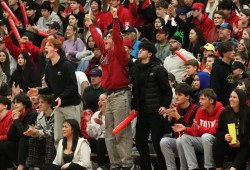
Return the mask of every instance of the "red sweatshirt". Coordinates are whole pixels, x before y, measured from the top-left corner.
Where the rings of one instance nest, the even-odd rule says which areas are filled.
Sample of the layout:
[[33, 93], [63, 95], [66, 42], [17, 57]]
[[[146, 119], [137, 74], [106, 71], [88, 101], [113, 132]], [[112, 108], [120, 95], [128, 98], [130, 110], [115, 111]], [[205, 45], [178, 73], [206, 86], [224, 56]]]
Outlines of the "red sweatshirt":
[[205, 38], [206, 40], [208, 37], [209, 32], [213, 27], [214, 29], [214, 24], [212, 20], [210, 19], [206, 13], [203, 13], [201, 20], [202, 21], [198, 21], [197, 18], [194, 18], [192, 22], [196, 25], [196, 27], [202, 30]]
[[100, 63], [102, 67], [102, 75], [101, 80], [103, 88], [104, 88], [109, 91], [111, 90], [124, 88], [128, 87], [129, 82], [127, 72], [127, 67], [129, 59], [123, 45], [123, 42], [119, 27], [118, 20], [119, 19], [114, 19], [113, 22], [113, 26], [112, 37], [114, 44], [114, 49], [107, 51], [104, 49], [105, 43], [104, 45], [104, 41], [100, 35], [97, 31], [93, 24], [90, 25], [89, 28], [94, 40], [98, 47], [101, 51], [103, 55], [100, 59]]
[[218, 125], [219, 116], [223, 109], [224, 109], [223, 105], [219, 102], [218, 103], [217, 101], [214, 109], [212, 113], [209, 113], [205, 110], [201, 110], [203, 109], [199, 108], [196, 114], [195, 119], [196, 120], [199, 127], [198, 132], [194, 127], [194, 123], [190, 129], [190, 127], [186, 127], [186, 134], [188, 134], [194, 136], [200, 136], [206, 133], [213, 134], [211, 135], [215, 135]]
[[226, 18], [225, 22], [228, 23], [229, 23], [232, 27], [234, 22], [237, 26], [238, 25], [239, 17], [239, 15], [238, 17], [234, 11], [232, 11], [230, 17]]
[[5, 116], [0, 122], [0, 141], [2, 141], [7, 140], [7, 135], [10, 127], [12, 123], [12, 112], [10, 109]]
[[136, 26], [140, 26], [144, 25], [145, 21], [145, 19], [142, 14], [138, 14], [137, 11], [138, 5], [135, 4], [137, 3], [130, 3], [128, 8], [131, 13], [133, 17], [132, 25]]
[[104, 24], [105, 12], [99, 12], [96, 14], [94, 14], [94, 16], [96, 20], [98, 28], [100, 28], [103, 33], [104, 31]]
[[[132, 26], [133, 18], [129, 10], [127, 9], [122, 5], [120, 5], [117, 12], [118, 14], [119, 21], [121, 22], [124, 28], [127, 26]], [[104, 33], [106, 33], [108, 31], [107, 28], [112, 22], [113, 21], [113, 17], [110, 11], [105, 14], [104, 27]]]
[[10, 37], [10, 36], [6, 37], [5, 36], [4, 40], [6, 48], [7, 48], [12, 56], [17, 60], [20, 53], [24, 51], [25, 52], [29, 52], [31, 54], [30, 61], [35, 65], [36, 69], [40, 72], [40, 63], [39, 59], [40, 53], [40, 49], [36, 46], [31, 43], [32, 42], [27, 42], [22, 45], [24, 45], [24, 49], [23, 50], [19, 47], [16, 46], [12, 41]]

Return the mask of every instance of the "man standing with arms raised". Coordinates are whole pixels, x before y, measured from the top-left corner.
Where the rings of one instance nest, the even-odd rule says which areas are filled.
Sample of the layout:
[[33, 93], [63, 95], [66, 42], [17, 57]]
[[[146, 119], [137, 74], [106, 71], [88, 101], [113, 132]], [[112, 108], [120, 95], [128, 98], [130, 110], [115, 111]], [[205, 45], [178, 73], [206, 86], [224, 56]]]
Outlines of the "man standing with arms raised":
[[108, 99], [106, 111], [105, 116], [106, 125], [105, 136], [105, 140], [108, 152], [112, 170], [130, 170], [134, 169], [131, 153], [132, 145], [132, 134], [131, 125], [126, 126], [122, 131], [115, 135], [112, 134], [112, 130], [129, 115], [131, 96], [131, 91], [128, 86], [129, 83], [127, 71], [127, 67], [129, 59], [127, 56], [128, 55], [124, 48], [123, 43], [122, 37], [120, 31], [118, 20], [117, 9], [112, 7], [110, 11], [113, 17], [113, 25], [112, 32], [107, 32], [103, 40], [97, 31], [88, 15], [85, 18], [86, 22], [85, 25], [88, 26], [92, 36], [99, 49], [100, 49], [103, 55], [100, 59], [100, 62], [103, 70], [101, 79], [102, 85], [108, 92]]

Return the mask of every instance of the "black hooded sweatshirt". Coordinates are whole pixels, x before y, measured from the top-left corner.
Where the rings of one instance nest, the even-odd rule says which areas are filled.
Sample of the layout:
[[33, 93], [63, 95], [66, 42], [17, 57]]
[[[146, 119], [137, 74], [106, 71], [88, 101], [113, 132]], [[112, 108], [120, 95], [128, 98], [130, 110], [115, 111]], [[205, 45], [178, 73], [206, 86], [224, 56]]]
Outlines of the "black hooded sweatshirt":
[[59, 97], [61, 98], [61, 107], [69, 106], [72, 105], [76, 105], [80, 104], [81, 100], [81, 98], [78, 92], [77, 79], [76, 80], [75, 70], [73, 66], [67, 58], [61, 56], [57, 63], [54, 66], [50, 61], [45, 69], [45, 80], [48, 86], [48, 87], [39, 90], [39, 94], [54, 94], [55, 99]]

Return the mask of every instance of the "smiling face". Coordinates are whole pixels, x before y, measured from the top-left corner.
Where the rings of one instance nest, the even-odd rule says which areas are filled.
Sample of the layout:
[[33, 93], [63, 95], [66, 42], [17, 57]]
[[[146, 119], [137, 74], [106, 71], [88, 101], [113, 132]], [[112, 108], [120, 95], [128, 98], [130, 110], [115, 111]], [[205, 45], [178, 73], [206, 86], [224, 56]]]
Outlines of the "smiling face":
[[68, 138], [73, 136], [73, 131], [74, 133], [73, 129], [69, 123], [66, 122], [64, 123], [63, 124], [62, 130], [63, 136], [64, 137]]
[[239, 110], [239, 99], [237, 93], [233, 91], [230, 96], [229, 101], [230, 105], [233, 109], [234, 110]]
[[0, 52], [0, 62], [2, 63], [6, 61], [6, 56], [4, 52]]
[[106, 94], [101, 94], [99, 98], [98, 104], [99, 108], [99, 111], [100, 109], [103, 113], [105, 111], [107, 102], [107, 98]]

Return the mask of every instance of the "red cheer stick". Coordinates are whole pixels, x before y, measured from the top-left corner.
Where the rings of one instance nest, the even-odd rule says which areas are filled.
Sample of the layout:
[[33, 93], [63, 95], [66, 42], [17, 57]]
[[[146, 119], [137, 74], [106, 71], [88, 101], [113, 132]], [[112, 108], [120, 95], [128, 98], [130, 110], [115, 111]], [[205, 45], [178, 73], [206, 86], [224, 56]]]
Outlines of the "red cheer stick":
[[21, 23], [13, 13], [8, 6], [3, 0], [1, 3], [1, 4], [5, 11], [7, 11], [8, 15], [9, 14], [16, 24], [21, 24]]
[[40, 30], [38, 30], [37, 34], [41, 36], [48, 37], [49, 35], [49, 34]]
[[118, 125], [113, 129], [112, 134], [117, 134], [118, 133], [123, 129], [137, 116], [138, 112], [136, 111], [132, 111], [126, 119], [125, 119]]
[[178, 51], [173, 52], [179, 57], [181, 58], [179, 59], [181, 59], [185, 62], [187, 62], [189, 60]]
[[24, 3], [21, 3], [20, 6], [22, 14], [24, 20], [24, 24], [27, 25], [29, 25], [29, 23], [27, 15], [25, 10], [25, 6]]
[[14, 33], [15, 36], [18, 41], [20, 38], [21, 38], [19, 33], [13, 20], [11, 19], [8, 20], [11, 28]]

